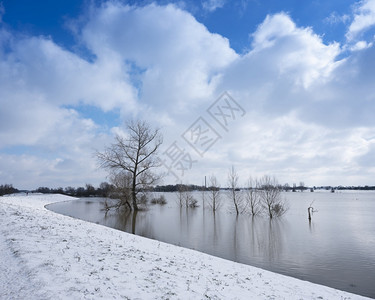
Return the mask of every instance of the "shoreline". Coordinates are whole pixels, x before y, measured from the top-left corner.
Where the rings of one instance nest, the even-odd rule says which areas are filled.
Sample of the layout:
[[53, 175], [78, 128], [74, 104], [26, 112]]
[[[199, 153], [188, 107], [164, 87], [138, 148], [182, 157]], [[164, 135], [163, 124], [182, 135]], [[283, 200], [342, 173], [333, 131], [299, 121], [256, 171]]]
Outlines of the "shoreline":
[[371, 299], [365, 297], [264, 270], [259, 268], [226, 260], [193, 250], [133, 235], [97, 224], [83, 221], [49, 211], [44, 206], [53, 203], [76, 199], [71, 197], [60, 195], [29, 194], [28, 196], [18, 196], [0, 197], [1, 255], [0, 298], [21, 298], [24, 294], [38, 299], [63, 298], [95, 299], [100, 298], [149, 299], [316, 299]]

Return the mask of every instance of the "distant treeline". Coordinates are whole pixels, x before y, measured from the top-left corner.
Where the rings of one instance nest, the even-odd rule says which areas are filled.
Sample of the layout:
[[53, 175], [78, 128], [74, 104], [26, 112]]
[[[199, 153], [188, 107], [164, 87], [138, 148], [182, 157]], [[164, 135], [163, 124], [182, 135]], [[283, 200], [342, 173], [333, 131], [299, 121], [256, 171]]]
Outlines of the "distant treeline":
[[[92, 184], [86, 184], [85, 187], [80, 187], [76, 188], [69, 186], [64, 188], [62, 187], [54, 188], [44, 187], [40, 187], [34, 190], [19, 190], [15, 188], [10, 184], [0, 185], [0, 196], [20, 192], [24, 192], [50, 194], [62, 194], [77, 197], [108, 197], [113, 189], [113, 185], [106, 182], [102, 182], [97, 189]], [[182, 189], [189, 191], [202, 190], [205, 188], [204, 187], [195, 185], [187, 185], [178, 184], [174, 185], [168, 185], [152, 187], [147, 191], [160, 192], [176, 192]]]
[[[21, 192], [35, 192], [47, 194], [62, 194], [77, 197], [108, 197], [113, 187], [112, 185], [106, 182], [102, 182], [97, 189], [92, 184], [87, 184], [83, 187], [73, 188], [75, 187], [56, 188], [40, 187], [35, 190], [30, 191], [26, 190], [21, 190], [14, 188], [12, 184], [4, 184], [0, 185], [0, 196]], [[375, 190], [375, 186], [332, 186], [306, 187], [302, 186], [292, 187], [285, 185], [279, 188], [286, 191], [301, 191], [309, 189], [310, 191], [322, 189], [329, 190]], [[205, 186], [192, 185], [176, 184], [174, 185], [168, 185], [156, 186], [149, 189], [149, 191], [158, 192], [176, 192], [180, 190], [191, 191], [201, 191], [205, 189]]]
[[151, 191], [158, 192], [176, 192], [181, 190], [190, 191], [200, 191], [205, 189], [205, 187], [204, 186], [190, 185], [180, 184], [176, 184], [174, 185], [169, 185], [157, 186], [152, 188]]
[[87, 183], [85, 187], [80, 187], [76, 188], [72, 187], [61, 188], [63, 187], [56, 188], [40, 187], [34, 190], [20, 190], [14, 187], [10, 184], [6, 184], [0, 185], [0, 196], [22, 192], [34, 193], [55, 194], [61, 194], [78, 197], [107, 197], [112, 187], [109, 183], [103, 182], [97, 189], [92, 185]]
[[55, 188], [41, 187], [31, 192], [35, 192], [47, 194], [60, 194], [77, 197], [107, 197], [112, 189], [112, 185], [106, 182], [102, 182], [98, 188], [96, 188], [92, 185], [87, 183], [85, 187], [80, 187], [76, 188], [72, 187], [68, 187], [62, 188], [63, 187]]
[[[325, 189], [323, 190], [375, 190], [375, 186], [318, 186], [310, 187], [302, 186], [291, 186], [287, 185], [279, 186], [280, 190], [289, 191], [303, 191], [308, 190], [312, 191]], [[201, 191], [205, 189], [204, 186], [178, 184], [177, 184], [175, 185], [166, 185], [153, 187], [151, 191], [160, 192], [176, 192], [182, 189], [190, 191]], [[220, 188], [225, 190], [229, 188], [227, 188]], [[206, 189], [210, 189], [208, 187]]]
[[7, 195], [7, 194], [11, 194], [19, 192], [19, 190], [15, 188], [10, 184], [2, 184], [4, 185], [0, 185], [0, 196]]
[[352, 186], [347, 187], [345, 186], [341, 186], [335, 187], [335, 189], [340, 190], [375, 190], [375, 186], [369, 186], [365, 185], [367, 186], [356, 186], [358, 187]]

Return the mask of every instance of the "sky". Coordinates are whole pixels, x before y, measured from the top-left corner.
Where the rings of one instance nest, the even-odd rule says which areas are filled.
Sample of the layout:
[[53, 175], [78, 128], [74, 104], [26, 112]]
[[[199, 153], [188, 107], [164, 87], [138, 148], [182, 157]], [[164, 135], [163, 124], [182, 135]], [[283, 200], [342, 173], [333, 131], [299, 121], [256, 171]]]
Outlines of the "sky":
[[374, 185], [375, 171], [375, 30], [375, 0], [347, 1], [206, 0], [202, 1], [56, 1], [2, 0], [0, 6], [0, 184], [9, 184], [22, 189], [34, 189], [41, 186], [56, 187], [96, 185], [108, 180], [106, 171], [99, 168], [95, 153], [111, 145], [116, 134], [126, 135], [126, 124], [131, 120], [145, 120], [154, 128], [160, 128], [165, 140], [158, 154], [162, 167], [157, 171], [168, 173], [160, 184], [203, 184], [205, 177], [216, 176], [222, 187], [227, 186], [227, 173], [233, 165], [243, 186], [249, 177], [275, 176], [281, 184], [303, 183], [307, 186], [334, 185]]

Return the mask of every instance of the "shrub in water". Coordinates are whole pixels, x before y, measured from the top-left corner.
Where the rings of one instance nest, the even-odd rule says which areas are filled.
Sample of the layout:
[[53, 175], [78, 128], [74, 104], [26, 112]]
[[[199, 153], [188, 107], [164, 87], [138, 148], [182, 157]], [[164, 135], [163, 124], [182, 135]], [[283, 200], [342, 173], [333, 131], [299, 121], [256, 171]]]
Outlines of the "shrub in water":
[[164, 195], [161, 195], [161, 196], [157, 198], [153, 198], [151, 201], [152, 204], [158, 204], [163, 205], [167, 204], [167, 203], [166, 199]]

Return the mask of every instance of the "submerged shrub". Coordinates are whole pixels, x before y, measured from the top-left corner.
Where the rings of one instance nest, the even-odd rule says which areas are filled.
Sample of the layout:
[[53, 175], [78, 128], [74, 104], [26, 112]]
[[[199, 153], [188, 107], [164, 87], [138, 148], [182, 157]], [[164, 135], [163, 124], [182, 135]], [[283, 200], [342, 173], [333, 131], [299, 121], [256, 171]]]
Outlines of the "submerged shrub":
[[137, 203], [143, 205], [141, 204], [146, 205], [148, 201], [148, 200], [146, 195], [144, 194], [142, 194], [138, 199]]
[[187, 205], [191, 208], [195, 208], [198, 207], [198, 202], [195, 198], [191, 197], [190, 201], [189, 199], [189, 204]]
[[153, 198], [151, 201], [151, 204], [156, 204], [163, 205], [167, 204], [167, 203], [166, 199], [164, 195], [161, 195], [161, 196], [157, 198]]
[[272, 206], [272, 210], [275, 216], [281, 216], [285, 213], [287, 209], [286, 206], [279, 203], [276, 204]]

